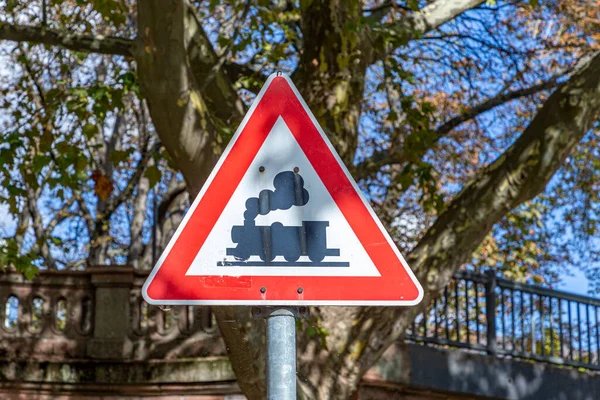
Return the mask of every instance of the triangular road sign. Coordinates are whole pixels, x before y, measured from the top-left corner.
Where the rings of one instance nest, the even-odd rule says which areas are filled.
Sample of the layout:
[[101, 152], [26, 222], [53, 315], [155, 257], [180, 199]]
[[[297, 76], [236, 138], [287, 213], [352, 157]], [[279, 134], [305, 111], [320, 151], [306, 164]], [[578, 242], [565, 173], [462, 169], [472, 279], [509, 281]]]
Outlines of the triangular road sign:
[[143, 286], [143, 297], [151, 304], [263, 305], [415, 305], [422, 299], [422, 288], [354, 181], [288, 76], [274, 73], [267, 81], [162, 255]]

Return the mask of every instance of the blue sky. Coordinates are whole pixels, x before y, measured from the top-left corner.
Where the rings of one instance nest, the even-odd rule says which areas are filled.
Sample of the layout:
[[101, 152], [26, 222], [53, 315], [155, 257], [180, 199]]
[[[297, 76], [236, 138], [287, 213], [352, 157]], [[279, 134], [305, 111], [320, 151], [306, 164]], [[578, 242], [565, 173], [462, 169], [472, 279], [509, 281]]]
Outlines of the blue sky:
[[572, 276], [565, 275], [561, 276], [561, 283], [557, 289], [563, 290], [584, 295], [588, 294], [589, 283], [587, 279], [582, 271], [573, 269], [572, 272]]

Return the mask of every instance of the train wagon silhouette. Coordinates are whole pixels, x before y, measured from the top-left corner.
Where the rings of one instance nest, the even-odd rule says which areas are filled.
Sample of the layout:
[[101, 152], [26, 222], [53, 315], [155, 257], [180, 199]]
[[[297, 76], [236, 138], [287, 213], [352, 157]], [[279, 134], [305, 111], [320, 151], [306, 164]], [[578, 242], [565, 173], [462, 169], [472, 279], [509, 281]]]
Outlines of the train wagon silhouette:
[[287, 262], [296, 262], [300, 256], [307, 256], [314, 263], [319, 263], [327, 256], [340, 256], [340, 249], [328, 249], [326, 242], [326, 229], [329, 225], [329, 221], [302, 221], [302, 226], [285, 226], [277, 221], [269, 226], [258, 226], [252, 221], [245, 221], [243, 226], [233, 226], [231, 235], [233, 242], [238, 244], [235, 248], [226, 248], [226, 254], [232, 256], [241, 261], [246, 260], [251, 256], [258, 256], [266, 263], [273, 261], [276, 256], [283, 256]]

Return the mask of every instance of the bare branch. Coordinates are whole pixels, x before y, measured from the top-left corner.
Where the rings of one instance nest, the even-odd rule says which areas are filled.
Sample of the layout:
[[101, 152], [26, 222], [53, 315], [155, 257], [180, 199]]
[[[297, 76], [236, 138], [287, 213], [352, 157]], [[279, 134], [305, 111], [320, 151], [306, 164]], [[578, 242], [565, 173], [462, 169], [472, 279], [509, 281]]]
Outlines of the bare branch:
[[246, 16], [250, 9], [251, 1], [246, 1], [245, 7], [240, 15], [234, 23], [234, 30], [228, 44], [225, 47], [222, 51], [220, 55], [217, 56], [217, 61], [213, 66], [210, 72], [202, 84], [200, 90], [203, 91], [210, 82], [216, 77], [218, 73], [226, 62], [232, 48], [236, 40], [243, 25], [243, 22]]
[[[493, 97], [482, 102], [468, 109], [461, 114], [454, 117], [439, 126], [435, 131], [434, 143], [461, 124], [497, 107], [513, 100], [532, 95], [536, 93], [554, 88], [558, 85], [558, 77], [553, 77], [545, 82], [532, 86], [505, 93], [500, 93]], [[363, 179], [368, 177], [377, 172], [382, 166], [393, 164], [403, 164], [409, 160], [409, 155], [401, 145], [390, 148], [374, 152], [370, 157], [359, 164], [355, 168], [355, 177], [358, 179]]]
[[128, 182], [124, 190], [122, 191], [116, 196], [111, 197], [106, 203], [104, 215], [107, 217], [113, 213], [119, 205], [131, 198], [132, 195], [135, 189], [149, 165], [149, 161], [153, 153], [159, 150], [161, 143], [157, 143], [152, 147], [150, 149], [148, 145], [144, 146], [142, 157], [137, 166], [132, 176]]
[[26, 190], [27, 194], [26, 205], [31, 216], [32, 227], [36, 238], [36, 241], [31, 251], [40, 255], [44, 260], [49, 270], [50, 269], [55, 269], [56, 267], [55, 261], [50, 252], [50, 248], [47, 241], [46, 231], [43, 226], [43, 219], [37, 204], [38, 197], [33, 189], [27, 188]]
[[[362, 12], [370, 13], [369, 17], [375, 13], [379, 13], [386, 12], [391, 8], [397, 8], [402, 9], [407, 11], [411, 11], [411, 9], [410, 8], [403, 5], [398, 4], [393, 1], [387, 0], [379, 5], [368, 8], [363, 8]], [[384, 15], [378, 14], [379, 17], [382, 17]]]
[[186, 185], [185, 181], [179, 181], [174, 177], [170, 183], [166, 193], [163, 196], [157, 208], [157, 212], [158, 216], [157, 220], [159, 225], [162, 225], [168, 210], [171, 206], [178, 196], [186, 190]]
[[261, 71], [254, 70], [249, 64], [240, 64], [232, 62], [228, 62], [223, 65], [223, 68], [229, 77], [231, 82], [235, 82], [242, 77], [247, 78], [251, 77], [253, 85], [245, 89], [249, 90], [257, 95], [263, 85], [267, 78]]
[[[389, 23], [383, 24], [377, 31], [384, 32], [396, 38], [400, 43], [405, 43], [421, 36], [425, 33], [430, 31], [455, 18], [464, 12], [477, 6], [483, 3], [486, 0], [438, 0], [424, 7], [418, 11], [405, 14], [402, 18]], [[381, 17], [380, 11], [372, 13], [376, 23]]]
[[70, 213], [69, 210], [73, 204], [77, 201], [82, 201], [79, 194], [74, 192], [72, 196], [66, 201], [60, 209], [56, 211], [54, 216], [48, 223], [45, 229], [45, 236], [50, 237], [54, 229], [60, 224], [68, 218], [72, 217], [77, 215], [77, 213]]
[[70, 50], [122, 56], [133, 57], [133, 40], [129, 39], [109, 36], [107, 37], [100, 35], [84, 35], [77, 33], [62, 31], [40, 27], [29, 26], [0, 23], [0, 40], [7, 40], [19, 42], [26, 42], [56, 46], [60, 46]]
[[[146, 218], [148, 196], [150, 189], [150, 181], [146, 176], [141, 176], [137, 186], [137, 193], [132, 202], [133, 209], [131, 222], [130, 225], [130, 243], [127, 255], [128, 264], [136, 268], [140, 268], [140, 263], [144, 248], [143, 243], [143, 232], [144, 222]], [[154, 165], [154, 159], [150, 158], [148, 164], [148, 166]], [[137, 168], [142, 169], [143, 167]]]
[[461, 114], [449, 120], [436, 129], [436, 133], [441, 136], [446, 134], [459, 125], [498, 106], [502, 105], [512, 100], [532, 95], [542, 91], [552, 89], [558, 85], [557, 77], [553, 77], [553, 78], [540, 84], [506, 93], [502, 93], [479, 104], [469, 109]]

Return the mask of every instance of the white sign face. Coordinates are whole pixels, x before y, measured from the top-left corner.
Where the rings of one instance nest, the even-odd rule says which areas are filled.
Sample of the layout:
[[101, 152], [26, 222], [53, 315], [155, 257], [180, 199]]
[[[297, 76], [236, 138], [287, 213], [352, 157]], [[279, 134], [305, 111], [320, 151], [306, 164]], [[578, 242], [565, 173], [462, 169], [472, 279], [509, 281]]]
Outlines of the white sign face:
[[[279, 117], [208, 237], [205, 245], [201, 248], [186, 275], [280, 276], [381, 276], [375, 266], [295, 139], [283, 119]], [[290, 202], [263, 215], [254, 212], [245, 219], [247, 201], [252, 198], [258, 199], [260, 191], [267, 190], [273, 199], [278, 193], [274, 185], [274, 178], [281, 173], [285, 176], [300, 175], [309, 200], [302, 206], [294, 205], [293, 180], [291, 186], [279, 187], [279, 197]], [[326, 249], [339, 249], [339, 255], [326, 255], [321, 261], [311, 260], [311, 254], [303, 255], [299, 245], [298, 232], [306, 221], [328, 222], [324, 232]], [[288, 238], [291, 243], [279, 242], [275, 237], [272, 244], [280, 244], [284, 248], [273, 248], [272, 262], [265, 263], [262, 243], [253, 239], [260, 236], [260, 227], [270, 227], [279, 222], [285, 230], [287, 226], [293, 235]], [[233, 242], [232, 231], [237, 228], [243, 232], [244, 239], [255, 244], [253, 251], [245, 261], [226, 250], [245, 245]], [[299, 253], [297, 261], [287, 261], [284, 255], [288, 251]]]

